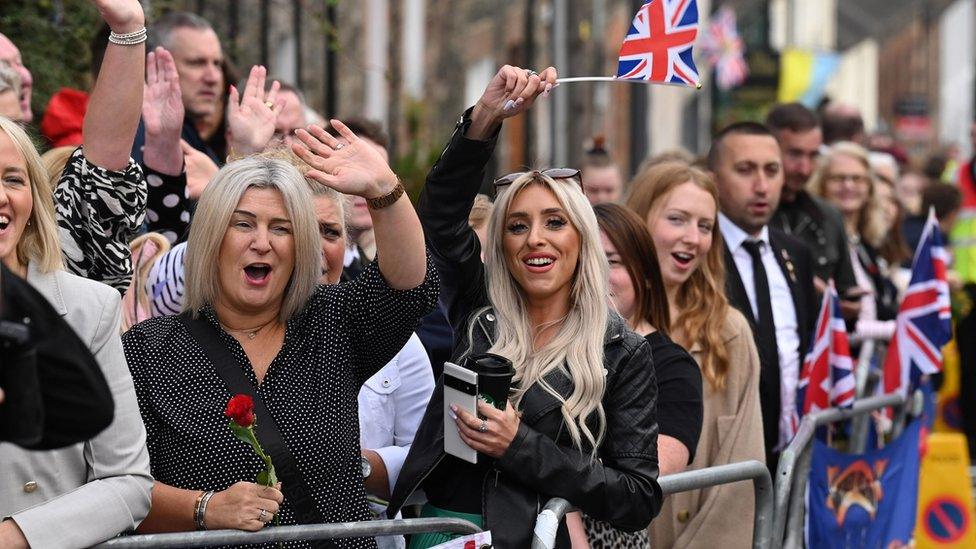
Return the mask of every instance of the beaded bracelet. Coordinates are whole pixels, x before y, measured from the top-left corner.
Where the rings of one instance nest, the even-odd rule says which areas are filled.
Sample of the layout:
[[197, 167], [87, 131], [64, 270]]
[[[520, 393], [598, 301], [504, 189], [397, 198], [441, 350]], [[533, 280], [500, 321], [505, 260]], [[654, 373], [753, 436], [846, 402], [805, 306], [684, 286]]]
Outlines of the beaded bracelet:
[[147, 30], [145, 26], [135, 31], [129, 33], [119, 34], [111, 30], [109, 37], [109, 41], [114, 44], [126, 46], [131, 45], [136, 45], [145, 42], [147, 39]]

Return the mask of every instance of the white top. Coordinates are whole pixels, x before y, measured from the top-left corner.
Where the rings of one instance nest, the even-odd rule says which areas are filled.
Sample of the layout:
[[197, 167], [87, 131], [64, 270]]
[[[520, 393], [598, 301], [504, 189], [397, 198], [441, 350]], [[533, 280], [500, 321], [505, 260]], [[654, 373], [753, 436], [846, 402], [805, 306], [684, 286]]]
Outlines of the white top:
[[756, 237], [751, 237], [720, 212], [719, 221], [721, 233], [732, 255], [750, 303], [754, 319], [758, 319], [758, 310], [756, 298], [751, 255], [742, 245], [747, 239], [760, 241], [761, 258], [768, 280], [779, 358], [781, 386], [781, 406], [779, 424], [780, 438], [777, 451], [788, 444], [795, 430], [792, 425], [795, 415], [797, 390], [801, 357], [799, 330], [795, 306], [788, 282], [776, 258], [769, 239], [768, 227], [764, 226]]
[[[426, 408], [434, 387], [432, 368], [426, 351], [417, 335], [413, 334], [400, 352], [379, 371], [366, 381], [359, 391], [358, 400], [361, 448], [374, 450], [381, 457], [388, 472], [390, 488], [392, 492]], [[400, 536], [376, 537], [379, 549], [399, 549], [405, 547], [404, 538]], [[384, 510], [382, 506], [371, 504], [373, 511], [379, 513]]]
[[361, 259], [358, 246], [353, 245], [351, 247], [346, 245], [344, 256], [344, 267], [349, 267], [355, 259]]

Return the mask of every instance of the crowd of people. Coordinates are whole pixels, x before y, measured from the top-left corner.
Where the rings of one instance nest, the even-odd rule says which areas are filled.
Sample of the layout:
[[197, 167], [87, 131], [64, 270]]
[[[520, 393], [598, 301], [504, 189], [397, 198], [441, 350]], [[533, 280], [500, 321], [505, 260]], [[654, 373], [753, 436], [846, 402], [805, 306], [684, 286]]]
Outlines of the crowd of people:
[[[528, 547], [539, 507], [552, 497], [566, 498], [576, 509], [558, 528], [558, 547], [751, 547], [753, 488], [742, 482], [663, 497], [658, 476], [747, 460], [764, 461], [772, 472], [796, 428], [797, 386], [822, 292], [835, 285], [853, 343], [890, 336], [914, 247], [930, 206], [947, 234], [973, 195], [909, 168], [903, 156], [866, 138], [858, 113], [835, 103], [816, 113], [796, 103], [772, 106], [764, 122], [737, 122], [718, 131], [704, 157], [677, 150], [647, 159], [629, 181], [599, 137], [574, 167], [532, 170], [497, 177], [487, 172], [504, 123], [552, 94], [558, 72], [503, 66], [460, 120], [413, 206], [392, 167], [382, 126], [359, 117], [325, 120], [307, 105], [302, 91], [255, 65], [239, 85], [211, 24], [192, 13], [170, 13], [148, 24], [138, 0], [93, 0], [108, 30], [96, 37], [95, 86], [81, 98], [57, 94], [38, 128], [47, 139], [42, 156], [32, 140], [31, 75], [14, 44], [0, 34], [0, 256], [4, 276], [18, 276], [43, 295], [88, 346], [110, 387], [115, 415], [106, 430], [80, 444], [38, 452], [0, 443], [0, 547], [87, 547], [121, 534], [226, 529], [256, 531], [275, 524], [344, 522], [413, 515], [463, 518], [491, 532], [496, 547]], [[507, 404], [477, 403], [477, 414], [444, 403], [444, 361], [462, 365], [487, 352], [510, 360], [516, 370]], [[258, 423], [282, 451], [276, 486], [256, 482], [265, 462], [227, 428], [225, 405], [243, 386], [260, 401]], [[446, 532], [330, 541], [335, 547], [430, 547], [452, 538]], [[445, 453], [445, 429], [454, 429], [479, 456], [474, 464]], [[974, 185], [969, 163], [959, 185]]]

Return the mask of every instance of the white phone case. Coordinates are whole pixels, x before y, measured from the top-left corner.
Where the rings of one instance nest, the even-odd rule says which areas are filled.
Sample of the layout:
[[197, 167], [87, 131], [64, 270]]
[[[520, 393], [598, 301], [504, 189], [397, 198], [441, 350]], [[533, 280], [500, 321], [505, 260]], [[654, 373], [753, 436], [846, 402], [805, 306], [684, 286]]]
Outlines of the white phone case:
[[444, 362], [444, 442], [445, 452], [473, 464], [477, 464], [477, 452], [469, 447], [461, 438], [451, 409], [452, 404], [477, 417], [477, 373], [452, 363]]

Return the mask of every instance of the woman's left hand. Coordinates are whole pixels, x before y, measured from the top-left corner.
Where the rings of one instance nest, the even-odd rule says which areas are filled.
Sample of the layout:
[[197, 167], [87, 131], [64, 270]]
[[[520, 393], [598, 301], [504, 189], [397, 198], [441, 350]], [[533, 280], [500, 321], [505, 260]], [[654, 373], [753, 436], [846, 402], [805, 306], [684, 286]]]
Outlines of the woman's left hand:
[[520, 415], [516, 410], [513, 404], [509, 401], [503, 412], [479, 398], [477, 405], [477, 412], [487, 419], [483, 420], [472, 415], [465, 410], [452, 406], [459, 433], [463, 441], [472, 449], [496, 459], [500, 458], [507, 450], [516, 435], [520, 422]]
[[136, 31], [145, 26], [145, 16], [141, 3], [137, 0], [91, 0], [98, 10], [102, 18], [113, 32], [123, 34]]
[[319, 126], [312, 125], [306, 130], [300, 129], [295, 132], [300, 142], [292, 145], [293, 151], [313, 169], [304, 174], [342, 193], [360, 196], [368, 199], [383, 197], [396, 187], [398, 180], [390, 167], [374, 146], [357, 137], [348, 127], [338, 120], [333, 119], [329, 122], [340, 134], [341, 140], [331, 135]]

